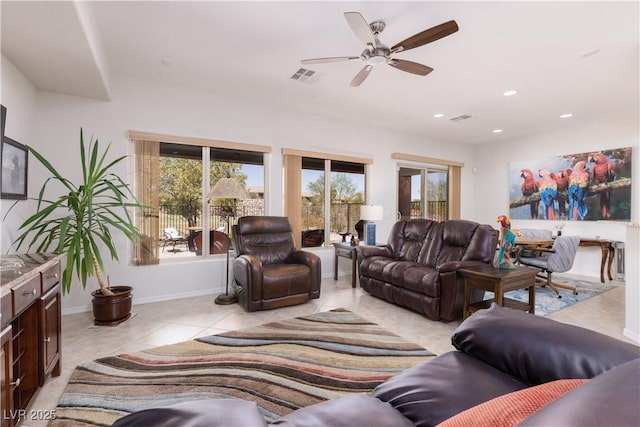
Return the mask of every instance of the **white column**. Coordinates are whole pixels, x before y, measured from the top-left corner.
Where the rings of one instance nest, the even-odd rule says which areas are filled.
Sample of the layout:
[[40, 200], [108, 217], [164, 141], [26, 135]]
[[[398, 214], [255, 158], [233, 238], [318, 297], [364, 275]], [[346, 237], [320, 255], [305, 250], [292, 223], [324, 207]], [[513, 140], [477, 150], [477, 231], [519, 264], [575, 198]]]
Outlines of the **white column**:
[[639, 343], [640, 343], [640, 264], [638, 261], [640, 258], [640, 223], [632, 223], [627, 226], [627, 230], [625, 244], [625, 326], [623, 335]]

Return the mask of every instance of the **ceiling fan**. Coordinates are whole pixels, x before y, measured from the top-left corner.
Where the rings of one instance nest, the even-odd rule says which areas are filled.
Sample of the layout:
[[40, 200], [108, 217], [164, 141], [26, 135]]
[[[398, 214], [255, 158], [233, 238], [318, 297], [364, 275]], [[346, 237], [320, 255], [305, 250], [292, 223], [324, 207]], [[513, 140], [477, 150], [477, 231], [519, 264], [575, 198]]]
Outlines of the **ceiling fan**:
[[358, 59], [367, 63], [350, 83], [350, 87], [356, 87], [363, 83], [372, 70], [374, 65], [385, 63], [399, 70], [423, 76], [428, 74], [434, 69], [425, 65], [410, 61], [394, 58], [394, 54], [418, 47], [433, 42], [458, 31], [458, 24], [452, 20], [420, 32], [396, 44], [390, 48], [380, 42], [378, 35], [385, 29], [385, 23], [381, 21], [375, 21], [369, 24], [359, 12], [345, 12], [344, 15], [353, 32], [367, 46], [359, 56], [330, 57], [301, 60], [302, 64], [313, 64], [348, 61]]

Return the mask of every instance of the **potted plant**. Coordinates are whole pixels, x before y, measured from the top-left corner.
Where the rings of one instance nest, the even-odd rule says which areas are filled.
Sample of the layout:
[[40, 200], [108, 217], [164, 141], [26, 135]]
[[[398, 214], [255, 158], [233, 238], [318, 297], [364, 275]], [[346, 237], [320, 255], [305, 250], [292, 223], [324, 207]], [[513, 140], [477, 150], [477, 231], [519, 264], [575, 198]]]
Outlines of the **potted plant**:
[[[111, 286], [107, 277], [107, 285], [103, 279], [104, 268], [102, 250], [105, 249], [112, 260], [118, 260], [114, 236], [121, 232], [130, 242], [141, 236], [134, 224], [130, 209], [146, 207], [137, 202], [129, 187], [112, 169], [127, 157], [119, 157], [114, 160], [106, 160], [110, 145], [101, 153], [98, 140], [91, 138], [87, 147], [80, 129], [80, 166], [82, 173], [80, 183], [74, 183], [64, 176], [43, 156], [32, 148], [28, 148], [33, 155], [52, 175], [44, 183], [39, 193], [36, 213], [26, 219], [19, 229], [21, 233], [15, 241], [18, 250], [25, 243], [30, 251], [45, 252], [52, 248], [57, 253], [66, 253], [66, 264], [61, 280], [62, 292], [69, 293], [74, 272], [85, 289], [88, 277], [95, 276], [100, 288], [92, 292], [95, 323], [101, 325], [116, 325], [130, 317], [132, 296], [130, 286]], [[51, 199], [45, 194], [51, 182], [57, 182], [64, 187], [63, 193]]]

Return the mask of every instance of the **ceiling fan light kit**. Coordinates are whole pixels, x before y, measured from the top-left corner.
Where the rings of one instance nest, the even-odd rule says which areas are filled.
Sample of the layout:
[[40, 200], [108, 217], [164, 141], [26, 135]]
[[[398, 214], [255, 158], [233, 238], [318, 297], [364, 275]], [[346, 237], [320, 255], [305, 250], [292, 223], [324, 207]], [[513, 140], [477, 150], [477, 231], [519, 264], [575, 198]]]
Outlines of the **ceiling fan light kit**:
[[422, 76], [429, 74], [434, 69], [425, 65], [393, 57], [395, 54], [433, 42], [458, 31], [458, 24], [452, 20], [420, 32], [398, 43], [390, 48], [379, 40], [379, 35], [385, 28], [385, 21], [375, 21], [369, 24], [359, 12], [345, 12], [344, 16], [355, 35], [367, 46], [359, 56], [350, 56], [315, 58], [302, 60], [302, 64], [315, 64], [347, 61], [357, 59], [365, 62], [365, 66], [356, 75], [349, 86], [356, 87], [363, 83], [370, 73], [375, 65], [385, 63], [402, 71]]

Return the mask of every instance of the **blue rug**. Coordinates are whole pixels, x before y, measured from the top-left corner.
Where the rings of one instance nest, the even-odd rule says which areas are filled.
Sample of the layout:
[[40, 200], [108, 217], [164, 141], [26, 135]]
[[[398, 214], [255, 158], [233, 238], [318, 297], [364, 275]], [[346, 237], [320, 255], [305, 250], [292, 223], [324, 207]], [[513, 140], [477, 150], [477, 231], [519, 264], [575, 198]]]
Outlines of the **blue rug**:
[[[569, 290], [560, 289], [560, 293], [563, 298], [558, 298], [553, 291], [547, 287], [536, 286], [536, 303], [535, 311], [537, 315], [546, 316], [552, 313], [593, 297], [616, 287], [616, 285], [610, 283], [602, 283], [598, 281], [590, 281], [578, 279], [563, 278], [554, 276], [554, 281], [574, 285], [579, 292], [575, 295]], [[528, 302], [528, 290], [522, 289], [505, 293], [505, 297], [524, 302]], [[489, 298], [493, 293], [487, 292], [485, 299]]]

